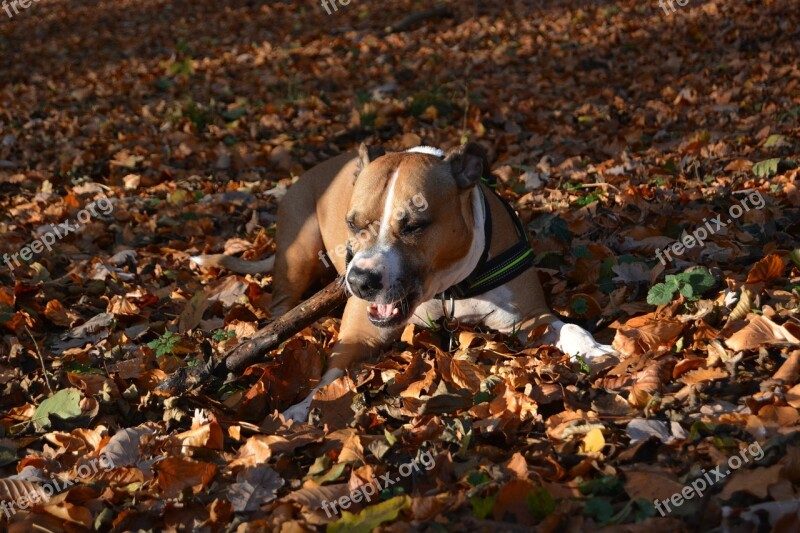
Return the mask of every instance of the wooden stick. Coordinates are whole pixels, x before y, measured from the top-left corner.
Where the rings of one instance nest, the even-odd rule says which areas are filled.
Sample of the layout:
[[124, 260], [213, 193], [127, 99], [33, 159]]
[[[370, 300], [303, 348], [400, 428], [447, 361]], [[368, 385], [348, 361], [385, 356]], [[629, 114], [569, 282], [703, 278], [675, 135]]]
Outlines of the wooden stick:
[[240, 372], [299, 331], [312, 324], [318, 319], [331, 313], [345, 301], [345, 291], [342, 278], [338, 278], [323, 289], [256, 333], [255, 337], [235, 347], [224, 358], [224, 363], [227, 370], [233, 372]]
[[33, 342], [38, 356], [40, 361], [45, 382], [51, 394], [54, 394], [47, 372], [44, 360], [38, 345], [29, 328], [25, 326], [26, 331]]
[[342, 278], [340, 277], [310, 298], [258, 331], [253, 338], [239, 344], [221, 358], [212, 358], [206, 365], [180, 368], [158, 386], [156, 390], [169, 392], [173, 394], [185, 392], [199, 386], [206, 390], [215, 386], [230, 372], [238, 373], [255, 363], [265, 354], [275, 348], [301, 330], [334, 311], [347, 299]]

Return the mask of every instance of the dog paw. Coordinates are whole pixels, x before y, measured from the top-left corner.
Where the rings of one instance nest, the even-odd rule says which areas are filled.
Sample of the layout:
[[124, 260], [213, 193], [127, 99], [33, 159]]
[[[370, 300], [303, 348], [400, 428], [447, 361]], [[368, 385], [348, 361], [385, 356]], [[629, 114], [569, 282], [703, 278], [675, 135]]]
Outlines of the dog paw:
[[305, 423], [308, 422], [312, 400], [318, 391], [325, 386], [326, 386], [345, 374], [344, 371], [338, 368], [329, 368], [324, 374], [317, 385], [303, 401], [288, 408], [282, 414], [286, 421], [292, 420]]
[[572, 361], [577, 360], [578, 356], [588, 362], [605, 355], [618, 355], [618, 352], [611, 346], [598, 343], [591, 334], [579, 326], [572, 324], [567, 324], [559, 321], [551, 324], [551, 329], [545, 337], [545, 342], [551, 343], [564, 353], [569, 355]]
[[291, 420], [304, 423], [308, 421], [311, 401], [304, 401], [287, 408], [282, 414], [283, 418], [287, 421]]
[[594, 346], [583, 346], [572, 351], [561, 349], [565, 353], [569, 353], [571, 357], [571, 360], [575, 361], [579, 355], [581, 357], [588, 362], [600, 357], [607, 355], [620, 355], [612, 346], [600, 344], [595, 342]]

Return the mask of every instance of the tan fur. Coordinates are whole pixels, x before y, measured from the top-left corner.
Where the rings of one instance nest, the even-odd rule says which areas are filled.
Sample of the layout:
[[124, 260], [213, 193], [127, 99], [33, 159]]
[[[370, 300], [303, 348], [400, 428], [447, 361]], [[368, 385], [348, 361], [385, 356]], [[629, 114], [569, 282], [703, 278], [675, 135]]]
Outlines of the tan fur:
[[[472, 268], [467, 262], [475, 261], [473, 239], [482, 238], [475, 223], [483, 208], [472, 188], [459, 188], [448, 162], [424, 153], [391, 153], [370, 162], [365, 148], [358, 152], [340, 155], [309, 170], [289, 190], [279, 206], [273, 279], [273, 317], [281, 315], [299, 303], [304, 292], [316, 282], [329, 279], [347, 271], [344, 254], [330, 253], [332, 267], [326, 268], [319, 258], [320, 250], [342, 250], [349, 239], [356, 258], [366, 264], [374, 259], [363, 258], [379, 249], [386, 262], [395, 262], [418, 283], [420, 294], [413, 306], [436, 319], [440, 314], [439, 302], [430, 300], [443, 283], [441, 275], [457, 263]], [[538, 325], [556, 323], [557, 319], [548, 309], [536, 271], [529, 269], [504, 286], [473, 299], [458, 302], [457, 312], [464, 321], [482, 321], [494, 328], [506, 331], [528, 331]], [[346, 305], [338, 340], [332, 351], [328, 370], [318, 388], [339, 376], [356, 360], [376, 354], [400, 334], [401, 327], [377, 327], [367, 318], [369, 302], [351, 295]], [[399, 209], [409, 207], [409, 198], [422, 194], [428, 205], [426, 213], [414, 213], [433, 222], [424, 232], [411, 235], [402, 235], [400, 219], [388, 219], [389, 228], [382, 227], [387, 207]], [[516, 241], [515, 227], [501, 202], [486, 188], [491, 213], [493, 234], [490, 255], [497, 255]], [[303, 419], [313, 394], [286, 415]], [[346, 224], [350, 218], [360, 230], [371, 224], [380, 225], [375, 231], [353, 235]], [[382, 269], [399, 267], [380, 264]], [[490, 317], [477, 316], [485, 311]], [[388, 207], [387, 198], [394, 199]]]

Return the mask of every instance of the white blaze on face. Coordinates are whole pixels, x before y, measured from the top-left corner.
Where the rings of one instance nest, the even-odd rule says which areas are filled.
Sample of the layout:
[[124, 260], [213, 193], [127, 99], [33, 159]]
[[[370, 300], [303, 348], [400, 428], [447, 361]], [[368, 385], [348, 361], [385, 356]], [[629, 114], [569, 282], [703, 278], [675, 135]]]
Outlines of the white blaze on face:
[[388, 290], [395, 282], [399, 276], [401, 268], [401, 262], [398, 254], [389, 241], [390, 236], [392, 219], [395, 212], [395, 191], [396, 185], [399, 175], [399, 168], [397, 168], [391, 178], [387, 190], [377, 243], [377, 252], [374, 258], [380, 263], [381, 269], [383, 290]]
[[399, 174], [399, 167], [394, 173], [390, 179], [385, 200], [383, 213], [380, 224], [380, 229], [378, 237], [378, 246], [386, 246], [390, 230], [391, 220], [394, 209], [395, 187]]
[[[399, 176], [399, 169], [396, 169], [390, 179], [387, 188], [377, 241], [373, 248], [366, 251], [360, 251], [355, 254], [347, 270], [348, 275], [352, 265], [365, 270], [380, 272], [383, 292], [387, 291], [396, 281], [401, 270], [400, 258], [389, 241], [391, 226], [391, 221], [395, 212], [395, 189], [397, 180]], [[379, 315], [388, 315], [381, 317], [386, 318], [398, 312], [396, 308], [392, 308], [388, 306], [378, 306]], [[389, 305], [392, 302], [385, 302], [382, 294], [376, 298], [376, 303], [382, 302]]]

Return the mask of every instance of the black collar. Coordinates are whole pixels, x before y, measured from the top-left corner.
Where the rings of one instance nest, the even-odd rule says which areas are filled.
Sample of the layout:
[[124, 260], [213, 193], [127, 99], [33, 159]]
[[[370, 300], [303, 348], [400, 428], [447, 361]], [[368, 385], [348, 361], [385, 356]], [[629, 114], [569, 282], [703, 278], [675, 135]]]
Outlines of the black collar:
[[481, 182], [503, 205], [514, 223], [518, 241], [495, 257], [489, 258], [492, 233], [492, 222], [491, 211], [487, 195], [482, 186], [478, 185], [483, 202], [485, 215], [484, 232], [485, 236], [484, 249], [479, 262], [467, 278], [445, 290], [443, 294], [446, 298], [461, 299], [467, 299], [485, 293], [506, 283], [519, 275], [533, 265], [534, 257], [524, 226], [513, 209], [504, 198], [495, 191], [496, 177], [492, 175], [488, 178], [482, 178]]

